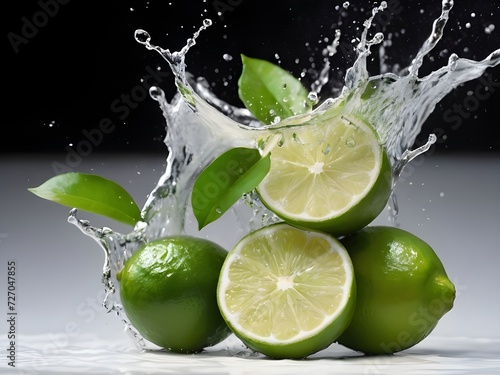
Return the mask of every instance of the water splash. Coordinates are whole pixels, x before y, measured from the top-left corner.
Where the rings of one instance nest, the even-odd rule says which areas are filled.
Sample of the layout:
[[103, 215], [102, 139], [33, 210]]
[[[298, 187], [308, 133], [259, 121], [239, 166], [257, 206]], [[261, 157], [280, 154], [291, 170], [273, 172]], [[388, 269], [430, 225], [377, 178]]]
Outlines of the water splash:
[[142, 29], [136, 30], [134, 34], [136, 41], [144, 45], [150, 50], [154, 50], [161, 54], [169, 64], [176, 77], [182, 81], [184, 81], [186, 76], [185, 73], [185, 67], [184, 60], [187, 53], [196, 43], [196, 40], [201, 32], [213, 24], [210, 19], [205, 19], [202, 26], [194, 33], [192, 37], [187, 39], [186, 44], [180, 51], [171, 53], [169, 49], [165, 49], [151, 44], [151, 37], [149, 33]]
[[[372, 10], [372, 14], [365, 22], [358, 44], [354, 47], [357, 58], [344, 76], [344, 86], [337, 97], [330, 97], [319, 104], [319, 94], [329, 79], [330, 58], [336, 54], [341, 35], [340, 30], [335, 30], [333, 43], [324, 50], [324, 64], [312, 86], [309, 100], [317, 106], [312, 112], [264, 125], [258, 122], [248, 110], [230, 105], [213, 94], [207, 81], [201, 77], [196, 78], [186, 71], [185, 57], [201, 32], [212, 24], [207, 19], [180, 51], [174, 52], [152, 44], [152, 37], [144, 30], [137, 30], [134, 38], [148, 49], [158, 52], [167, 62], [174, 75], [178, 92], [169, 103], [161, 87], [150, 88], [150, 96], [158, 102], [166, 122], [167, 163], [165, 171], [142, 209], [142, 219], [130, 234], [120, 234], [108, 228], [94, 228], [86, 221], [76, 218], [76, 210], [72, 211], [68, 221], [99, 243], [105, 253], [105, 263], [103, 269], [103, 283], [107, 294], [103, 304], [106, 309], [117, 313], [140, 347], [146, 347], [144, 341], [128, 322], [122, 310], [118, 293], [116, 293], [116, 273], [122, 268], [125, 261], [145, 242], [171, 234], [190, 234], [205, 237], [228, 247], [248, 232], [280, 220], [264, 207], [254, 193], [248, 194], [217, 222], [199, 232], [191, 209], [189, 198], [196, 177], [207, 164], [225, 150], [238, 146], [253, 147], [259, 140], [266, 139], [284, 126], [295, 126], [312, 122], [331, 108], [341, 106], [344, 113], [352, 113], [364, 118], [373, 124], [390, 157], [395, 184], [407, 164], [430, 148], [436, 141], [436, 136], [431, 134], [426, 144], [414, 150], [411, 149], [424, 123], [436, 106], [448, 93], [461, 84], [480, 77], [486, 69], [500, 64], [500, 48], [480, 61], [470, 60], [451, 54], [447, 65], [423, 77], [418, 76], [425, 59], [441, 40], [453, 5], [453, 0], [443, 0], [441, 16], [435, 20], [430, 35], [417, 52], [411, 64], [397, 74], [385, 71], [375, 75], [368, 74], [367, 61], [373, 49], [384, 41], [384, 34], [376, 32], [370, 40], [369, 35], [375, 16], [387, 9], [387, 3], [383, 2]], [[390, 218], [396, 224], [398, 211], [397, 198], [392, 194]], [[218, 225], [233, 236], [217, 237]], [[344, 8], [349, 8], [349, 2], [344, 2]]]
[[96, 241], [104, 251], [104, 261], [102, 275], [102, 282], [104, 286], [104, 298], [101, 304], [108, 313], [114, 312], [124, 325], [125, 330], [140, 349], [147, 349], [148, 345], [144, 339], [128, 320], [124, 312], [121, 304], [116, 292], [117, 281], [116, 276], [123, 266], [125, 262], [145, 241], [140, 229], [127, 235], [123, 235], [113, 231], [109, 228], [96, 228], [90, 225], [90, 221], [77, 219], [77, 209], [72, 209], [68, 218], [68, 222], [76, 226], [82, 233]]

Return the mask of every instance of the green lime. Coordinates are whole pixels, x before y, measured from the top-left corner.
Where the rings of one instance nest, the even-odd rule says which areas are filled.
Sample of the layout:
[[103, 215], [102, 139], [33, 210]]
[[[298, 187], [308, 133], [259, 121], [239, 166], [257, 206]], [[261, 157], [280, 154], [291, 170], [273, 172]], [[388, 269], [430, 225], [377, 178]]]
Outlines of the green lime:
[[354, 308], [356, 290], [352, 265], [346, 250], [339, 241], [332, 236], [321, 232], [305, 231], [279, 222], [246, 235], [229, 253], [222, 268], [217, 291], [218, 301], [221, 312], [233, 332], [250, 348], [273, 358], [303, 358], [327, 347], [332, 344], [349, 324]]
[[219, 343], [231, 333], [219, 311], [216, 296], [216, 291], [220, 269], [228, 252], [216, 244], [204, 239], [187, 236], [172, 236], [149, 242], [130, 257], [118, 275], [120, 283], [120, 295], [124, 310], [131, 323], [144, 338], [161, 347], [171, 351], [184, 353], [197, 352], [204, 348]]
[[355, 350], [368, 354], [394, 353], [414, 346], [430, 334], [436, 326], [438, 322], [453, 306], [455, 295], [455, 287], [449, 279], [441, 261], [431, 247], [425, 242], [413, 234], [399, 228], [382, 226], [366, 227], [366, 228], [341, 240], [348, 251], [353, 263], [357, 287], [357, 301], [354, 315], [349, 326], [339, 338], [338, 343]]
[[384, 148], [379, 142], [376, 132], [369, 124], [352, 115], [340, 115], [339, 111], [325, 114], [313, 122], [300, 126], [292, 126], [282, 130], [281, 141], [271, 149], [271, 169], [257, 189], [262, 202], [272, 211], [289, 224], [306, 229], [313, 229], [328, 232], [337, 236], [348, 234], [363, 228], [376, 218], [385, 207], [390, 195], [392, 177], [390, 163]]

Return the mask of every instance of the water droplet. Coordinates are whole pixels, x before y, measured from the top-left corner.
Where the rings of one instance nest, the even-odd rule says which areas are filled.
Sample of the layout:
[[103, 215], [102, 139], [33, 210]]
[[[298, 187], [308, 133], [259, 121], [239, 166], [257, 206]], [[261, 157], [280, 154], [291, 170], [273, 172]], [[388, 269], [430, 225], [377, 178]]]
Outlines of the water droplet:
[[272, 121], [271, 124], [276, 124], [280, 122], [281, 121], [281, 117], [279, 116], [275, 116]]
[[378, 44], [382, 42], [384, 39], [384, 34], [380, 32], [378, 32], [378, 34], [377, 32], [372, 40], [374, 44]]
[[317, 92], [311, 91], [313, 92], [309, 92], [307, 99], [310, 104], [310, 105], [315, 105], [319, 102], [319, 98]]
[[346, 146], [350, 148], [352, 148], [356, 147], [356, 142], [354, 138], [350, 137], [348, 138], [347, 138], [346, 142]]
[[495, 29], [495, 25], [493, 24], [491, 24], [485, 28], [485, 33], [487, 34], [491, 34]]
[[218, 215], [222, 214], [222, 211], [220, 207], [217, 207], [215, 210], [217, 214], [220, 214]]
[[328, 144], [324, 150], [322, 151], [324, 155], [328, 155], [330, 153], [331, 149], [331, 144]]
[[149, 43], [151, 39], [151, 38], [150, 34], [146, 31], [142, 29], [137, 29], [134, 34], [134, 36], [137, 42], [138, 42], [145, 45]]
[[162, 89], [156, 86], [152, 86], [151, 88], [150, 86], [149, 92], [150, 96], [154, 99], [158, 99], [162, 98], [164, 94]]
[[445, 195], [444, 191], [443, 193], [442, 191], [439, 195], [441, 196], [439, 197], [444, 197]]
[[343, 6], [344, 9], [347, 9], [350, 5], [351, 4], [347, 1], [345, 1], [342, 6]]
[[454, 4], [454, 0], [443, 0], [442, 5], [442, 9], [445, 11], [450, 11], [452, 8]]
[[223, 58], [225, 61], [229, 61], [233, 60], [233, 57], [232, 56], [228, 54], [224, 54], [223, 57]]
[[285, 141], [283, 134], [281, 134], [281, 136], [278, 141], [277, 144], [278, 147], [282, 147], [284, 145]]

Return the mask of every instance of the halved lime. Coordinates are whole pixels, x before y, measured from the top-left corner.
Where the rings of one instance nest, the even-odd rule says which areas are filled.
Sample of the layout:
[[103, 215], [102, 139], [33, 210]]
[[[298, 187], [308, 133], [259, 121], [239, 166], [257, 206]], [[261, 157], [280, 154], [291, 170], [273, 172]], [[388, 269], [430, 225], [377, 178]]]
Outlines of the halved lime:
[[257, 230], [244, 237], [229, 253], [222, 267], [217, 290], [217, 298], [220, 310], [229, 327], [248, 347], [273, 358], [303, 358], [327, 347], [336, 340], [349, 325], [355, 307], [355, 283], [352, 264], [347, 252], [341, 243], [331, 235], [320, 232], [302, 230], [283, 223], [279, 223]]
[[363, 228], [376, 218], [385, 207], [390, 196], [392, 175], [389, 161], [384, 148], [380, 143], [375, 130], [367, 123], [352, 115], [343, 115], [338, 113], [326, 114], [309, 124], [281, 129], [282, 133], [281, 141], [271, 149], [271, 170], [257, 188], [261, 200], [269, 209], [288, 223], [301, 228], [322, 230], [338, 236], [348, 234]]

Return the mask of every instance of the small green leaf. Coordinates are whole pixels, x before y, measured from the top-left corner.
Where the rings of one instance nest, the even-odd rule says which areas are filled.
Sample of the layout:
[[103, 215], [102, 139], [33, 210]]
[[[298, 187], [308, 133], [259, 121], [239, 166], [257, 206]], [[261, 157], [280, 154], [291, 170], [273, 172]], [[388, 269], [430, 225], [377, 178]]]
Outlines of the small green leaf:
[[113, 181], [95, 175], [73, 172], [69, 172], [54, 177], [48, 180], [38, 187], [27, 189], [31, 192], [40, 197], [69, 207], [78, 209], [110, 218], [126, 224], [133, 225], [141, 219], [141, 212], [134, 200], [126, 190]]
[[200, 229], [219, 218], [235, 203], [246, 193], [252, 191], [262, 181], [269, 171], [270, 167], [270, 154], [262, 157], [258, 149], [242, 148], [235, 148], [227, 151], [218, 157], [203, 170], [195, 182], [191, 197], [192, 208]]
[[247, 109], [260, 121], [266, 124], [271, 124], [277, 115], [282, 119], [307, 112], [311, 109], [308, 99], [308, 92], [299, 80], [282, 68], [267, 61], [253, 58], [242, 55], [243, 69], [238, 82], [239, 88], [238, 92], [240, 98]]

